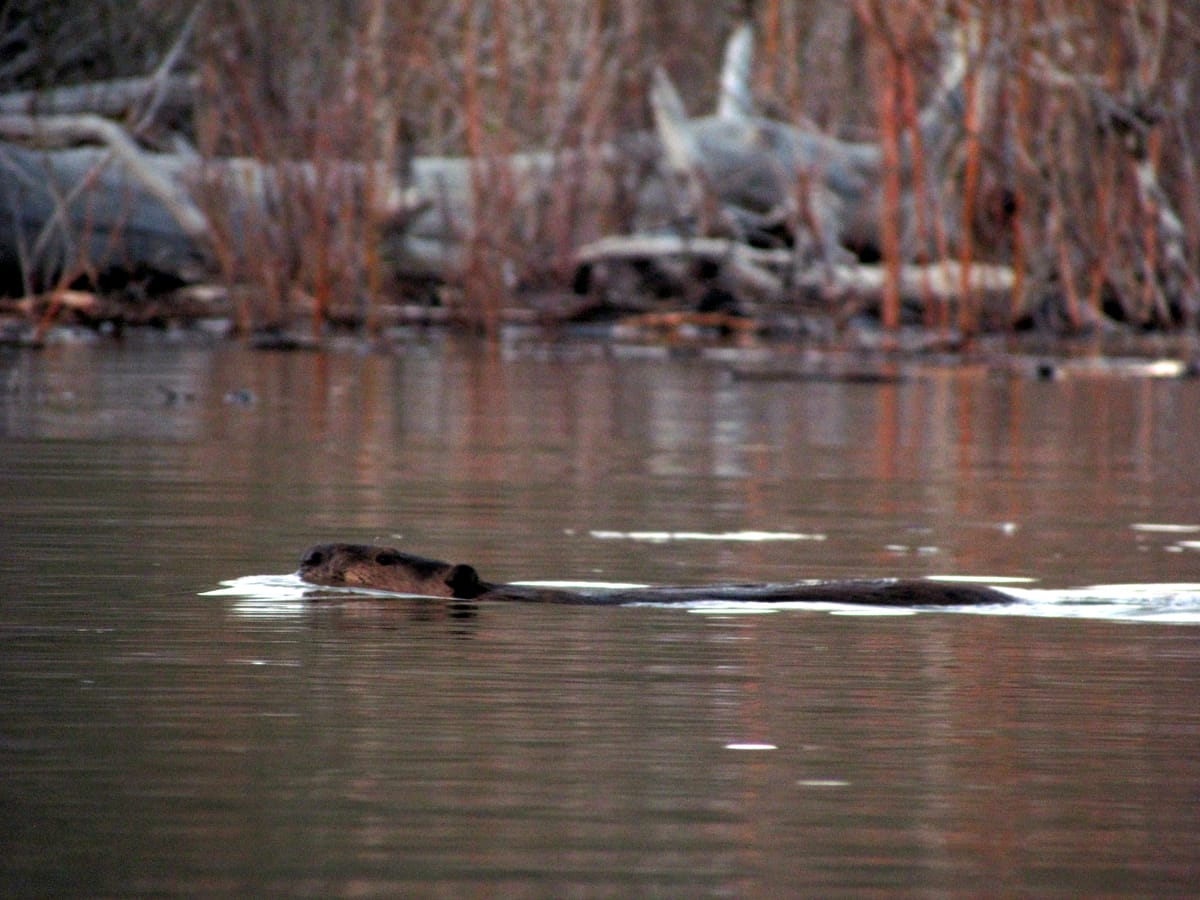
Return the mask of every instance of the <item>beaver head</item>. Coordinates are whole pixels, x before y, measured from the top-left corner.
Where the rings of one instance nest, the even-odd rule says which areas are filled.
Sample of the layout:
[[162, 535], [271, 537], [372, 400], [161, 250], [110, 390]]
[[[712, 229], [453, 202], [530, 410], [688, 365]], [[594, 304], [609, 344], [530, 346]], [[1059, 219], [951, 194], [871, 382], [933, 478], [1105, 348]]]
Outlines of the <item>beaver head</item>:
[[493, 586], [482, 582], [474, 568], [464, 564], [452, 564], [401, 552], [393, 548], [358, 544], [334, 543], [314, 546], [304, 554], [298, 574], [300, 578], [313, 584], [333, 586], [352, 586], [426, 596], [471, 599], [484, 593]]

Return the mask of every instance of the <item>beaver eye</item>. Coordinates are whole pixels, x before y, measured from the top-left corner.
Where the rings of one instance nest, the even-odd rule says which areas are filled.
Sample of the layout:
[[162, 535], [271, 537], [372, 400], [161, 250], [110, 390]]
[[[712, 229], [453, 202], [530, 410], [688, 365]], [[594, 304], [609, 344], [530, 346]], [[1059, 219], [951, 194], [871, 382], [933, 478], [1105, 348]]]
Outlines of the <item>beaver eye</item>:
[[388, 566], [397, 565], [401, 563], [401, 558], [397, 553], [385, 551], [380, 553], [376, 557], [376, 562], [381, 565]]
[[319, 550], [313, 550], [305, 556], [302, 562], [302, 566], [317, 566], [323, 563], [325, 559], [325, 556], [323, 552]]

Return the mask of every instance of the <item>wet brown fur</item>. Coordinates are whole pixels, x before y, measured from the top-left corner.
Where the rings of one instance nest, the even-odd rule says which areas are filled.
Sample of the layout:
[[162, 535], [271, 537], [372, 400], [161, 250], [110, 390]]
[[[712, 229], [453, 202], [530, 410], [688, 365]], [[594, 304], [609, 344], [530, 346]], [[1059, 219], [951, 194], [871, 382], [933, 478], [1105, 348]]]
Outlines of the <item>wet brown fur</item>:
[[467, 565], [455, 565], [402, 552], [393, 548], [358, 544], [337, 543], [317, 545], [309, 550], [302, 560], [299, 575], [304, 580], [318, 585], [359, 587], [415, 595], [451, 598], [474, 598], [492, 586], [484, 586], [474, 569]]
[[473, 567], [420, 557], [388, 547], [342, 543], [316, 545], [305, 554], [298, 574], [304, 581], [319, 585], [361, 588], [445, 598], [597, 605], [684, 603], [704, 600], [837, 603], [903, 607], [991, 605], [1011, 602], [1011, 598], [989, 587], [918, 580], [874, 580], [772, 584], [719, 585], [703, 587], [656, 587], [608, 590], [561, 590], [510, 584], [495, 584], [483, 581]]

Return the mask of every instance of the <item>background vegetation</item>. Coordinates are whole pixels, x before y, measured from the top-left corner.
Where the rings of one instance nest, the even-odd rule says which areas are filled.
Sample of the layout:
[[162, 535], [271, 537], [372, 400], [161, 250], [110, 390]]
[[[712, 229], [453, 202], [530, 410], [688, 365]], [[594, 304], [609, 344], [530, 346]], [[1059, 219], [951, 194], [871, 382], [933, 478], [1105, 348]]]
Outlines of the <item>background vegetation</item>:
[[[275, 0], [213, 0], [205, 4], [178, 70], [198, 75], [199, 96], [185, 121], [166, 118], [140, 136], [149, 146], [175, 147], [181, 135], [205, 156], [405, 163], [412, 155], [465, 155], [482, 159], [519, 150], [589, 146], [650, 126], [648, 95], [653, 67], [665, 65], [694, 115], [712, 110], [722, 45], [736, 23], [750, 16], [756, 25], [755, 97], [765, 114], [855, 140], [902, 134], [938, 70], [938, 37], [951, 22], [977, 17], [987, 49], [967, 83], [984, 102], [957, 155], [953, 212], [973, 224], [952, 256], [1011, 264], [1019, 275], [1014, 301], [1057, 324], [1081, 328], [1101, 314], [1140, 326], [1194, 328], [1200, 316], [1200, 210], [1196, 155], [1200, 129], [1200, 7], [1166, 0], [1014, 0], [1000, 4], [968, 0], [764, 0], [710, 4], [637, 0]], [[194, 7], [171, 0], [16, 0], [0, 5], [0, 92], [147, 74], [165, 58]], [[327, 221], [311, 185], [280, 200], [270, 229], [261, 231], [260, 269], [239, 275], [283, 293], [281, 279], [321, 298], [346, 291], [369, 298], [393, 290], [382, 256], [381, 227], [369, 202]], [[489, 316], [519, 286], [552, 282], [569, 274], [571, 216], [579, 200], [567, 178], [553, 190], [534, 227], [517, 228], [503, 180], [490, 177], [476, 186], [482, 226], [470, 240], [464, 292], [482, 298], [479, 316]], [[607, 224], [616, 233], [626, 225], [621, 197], [612, 197]]]

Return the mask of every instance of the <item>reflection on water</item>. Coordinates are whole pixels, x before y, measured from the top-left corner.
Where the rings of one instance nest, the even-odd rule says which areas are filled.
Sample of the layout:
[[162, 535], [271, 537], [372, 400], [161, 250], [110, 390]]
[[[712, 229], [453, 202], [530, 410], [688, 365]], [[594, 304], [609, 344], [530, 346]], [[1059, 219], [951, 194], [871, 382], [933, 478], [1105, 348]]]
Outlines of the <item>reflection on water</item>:
[[[824, 610], [837, 614], [862, 616], [966, 613], [994, 615], [1097, 619], [1149, 623], [1200, 624], [1200, 584], [1099, 585], [1083, 588], [1046, 590], [1021, 588], [1001, 584], [992, 586], [1009, 597], [1012, 602], [980, 606], [927, 608], [912, 610], [831, 603], [730, 601], [717, 599], [668, 604], [634, 603], [630, 606], [659, 606], [706, 614], [737, 615]], [[398, 595], [360, 588], [313, 587], [294, 575], [248, 576], [223, 582], [220, 588], [206, 591], [202, 595], [235, 598], [231, 609], [246, 616], [306, 616], [314, 602], [330, 604], [395, 603]], [[559, 581], [538, 582], [521, 583], [564, 589], [626, 589], [646, 586], [624, 583]], [[474, 609], [476, 605], [467, 603], [458, 607]]]
[[[420, 344], [395, 357], [355, 353], [282, 355], [137, 342], [0, 355], [0, 455], [4, 493], [0, 619], [0, 892], [6, 896], [95, 895], [545, 896], [1184, 895], [1194, 887], [1198, 834], [1200, 630], [1195, 627], [1200, 554], [1200, 383], [1087, 377], [1042, 383], [977, 368], [920, 367], [894, 385], [739, 380], [720, 356], [667, 357], [587, 346], [484, 349], [471, 343]], [[479, 567], [485, 578], [680, 583], [889, 575], [974, 577], [1000, 582], [1018, 601], [1005, 609], [908, 615], [787, 608], [587, 608], [460, 604], [308, 593], [290, 573], [304, 548], [320, 539], [379, 540]]]

